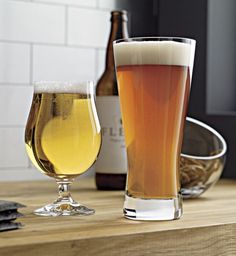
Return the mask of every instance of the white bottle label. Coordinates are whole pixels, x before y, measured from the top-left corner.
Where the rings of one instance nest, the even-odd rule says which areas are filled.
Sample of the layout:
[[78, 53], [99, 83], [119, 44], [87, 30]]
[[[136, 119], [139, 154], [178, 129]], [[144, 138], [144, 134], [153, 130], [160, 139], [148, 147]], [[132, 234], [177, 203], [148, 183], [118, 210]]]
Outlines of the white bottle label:
[[96, 104], [99, 118], [102, 130], [102, 144], [99, 156], [95, 164], [95, 169], [97, 173], [118, 174], [127, 173], [127, 160], [123, 129], [120, 109], [119, 98], [118, 96], [97, 96], [96, 100]]

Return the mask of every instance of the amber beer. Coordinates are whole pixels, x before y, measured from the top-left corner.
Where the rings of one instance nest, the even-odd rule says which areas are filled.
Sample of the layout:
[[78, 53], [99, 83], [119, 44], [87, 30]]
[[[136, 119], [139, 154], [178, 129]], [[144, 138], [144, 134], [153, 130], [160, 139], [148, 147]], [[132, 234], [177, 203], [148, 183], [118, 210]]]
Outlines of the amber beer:
[[[190, 88], [190, 45], [184, 43], [169, 41], [143, 41], [141, 42], [123, 42], [114, 44], [114, 48], [117, 71], [117, 75], [123, 123], [125, 131], [125, 139], [128, 157], [128, 176], [125, 209], [127, 206], [132, 213], [137, 211], [134, 201], [130, 203], [129, 199], [154, 199], [163, 200], [173, 199], [178, 201], [180, 189], [179, 174], [179, 161], [183, 132], [183, 127]], [[172, 218], [178, 218], [181, 214], [181, 208], [180, 211]]]
[[98, 120], [95, 114], [95, 104], [93, 100], [89, 95], [79, 90], [75, 87], [68, 88], [52, 87], [42, 87], [36, 86], [31, 109], [26, 128], [25, 135], [25, 140], [27, 152], [31, 160], [40, 171], [49, 176], [59, 179], [70, 179], [79, 175], [86, 171], [93, 163], [96, 159], [98, 152], [100, 148], [101, 138]]
[[[171, 198], [177, 196], [179, 191], [178, 168], [178, 159], [176, 156], [180, 155], [181, 142], [180, 139], [180, 128], [182, 124], [182, 113], [184, 108], [183, 101], [186, 88], [190, 87], [188, 67], [164, 65], [138, 65], [118, 67], [117, 71], [120, 84], [121, 103], [124, 108], [123, 120], [125, 128], [129, 166], [128, 193], [134, 197], [149, 198]], [[134, 76], [140, 77], [139, 83], [132, 81]], [[134, 97], [138, 104], [134, 104]]]

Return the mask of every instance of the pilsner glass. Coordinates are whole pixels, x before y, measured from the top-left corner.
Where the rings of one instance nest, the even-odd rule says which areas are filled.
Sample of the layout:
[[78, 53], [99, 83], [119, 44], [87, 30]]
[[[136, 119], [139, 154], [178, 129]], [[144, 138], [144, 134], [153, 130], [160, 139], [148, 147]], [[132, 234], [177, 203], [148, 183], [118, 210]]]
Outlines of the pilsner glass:
[[74, 178], [85, 172], [96, 160], [101, 144], [101, 133], [94, 100], [94, 86], [92, 82], [79, 83], [41, 82], [34, 83], [34, 92], [33, 99], [25, 131], [25, 139], [26, 149], [29, 156], [34, 165], [44, 174], [56, 179], [59, 189], [59, 198], [53, 203], [36, 210], [34, 214], [45, 216], [72, 215], [86, 215], [93, 214], [94, 210], [88, 208], [73, 200], [70, 194], [69, 185], [73, 182]]
[[180, 218], [182, 214], [182, 199], [180, 193], [179, 166], [180, 154], [183, 135], [183, 129], [190, 89], [195, 48], [195, 40], [180, 38], [172, 38], [157, 37], [153, 38], [133, 38], [118, 40], [113, 43], [116, 69], [124, 130], [128, 161], [128, 173], [124, 209], [124, 216], [131, 219], [148, 220], [167, 220]]

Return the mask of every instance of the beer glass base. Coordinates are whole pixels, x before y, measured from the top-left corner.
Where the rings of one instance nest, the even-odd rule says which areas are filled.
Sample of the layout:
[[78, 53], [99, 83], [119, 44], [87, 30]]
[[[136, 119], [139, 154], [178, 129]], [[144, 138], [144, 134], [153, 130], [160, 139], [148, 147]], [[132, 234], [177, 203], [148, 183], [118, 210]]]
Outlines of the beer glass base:
[[127, 195], [125, 196], [124, 211], [124, 216], [129, 219], [138, 220], [172, 220], [180, 218], [182, 214], [182, 196], [179, 194], [176, 198], [164, 199], [145, 199], [135, 198]]
[[34, 214], [41, 216], [64, 216], [83, 215], [81, 216], [91, 215], [95, 213], [95, 211], [94, 209], [90, 209], [78, 203], [52, 203], [54, 204], [49, 204], [45, 206], [34, 211]]

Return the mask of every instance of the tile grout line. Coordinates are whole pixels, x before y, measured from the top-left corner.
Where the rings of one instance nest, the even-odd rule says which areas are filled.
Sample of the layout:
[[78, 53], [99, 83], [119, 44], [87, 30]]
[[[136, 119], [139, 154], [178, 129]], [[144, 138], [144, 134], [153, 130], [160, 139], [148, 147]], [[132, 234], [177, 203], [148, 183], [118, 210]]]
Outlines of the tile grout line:
[[[98, 77], [98, 70], [99, 56], [99, 51], [97, 48], [95, 51], [95, 77], [97, 82], [99, 78]], [[96, 85], [95, 86], [96, 88]]]
[[23, 86], [29, 86], [32, 84], [28, 83], [24, 83], [10, 82], [0, 82], [0, 87], [11, 86], [20, 86], [18, 87]]
[[22, 125], [16, 125], [10, 124], [8, 125], [0, 124], [0, 129], [5, 128], [15, 128], [15, 129], [19, 128], [23, 128], [26, 126]]
[[18, 2], [31, 3], [33, 1], [31, 0], [13, 0], [11, 1]]
[[64, 33], [65, 33], [64, 37], [65, 35], [64, 42], [67, 47], [68, 45], [68, 28], [69, 30], [68, 23], [68, 15], [69, 9], [68, 8], [70, 7], [66, 6], [65, 7], [65, 19], [64, 24], [65, 28], [63, 29], [65, 29]]
[[58, 7], [59, 6], [68, 6], [70, 7], [83, 9], [94, 10], [108, 11], [112, 9], [109, 7], [99, 7], [99, 1], [97, 0], [96, 4], [94, 6], [74, 4], [62, 3], [56, 2], [56, 3], [37, 0], [12, 0], [15, 2], [31, 3], [43, 5], [54, 6]]
[[4, 170], [8, 171], [12, 170], [13, 171], [19, 171], [17, 170], [24, 171], [28, 169], [28, 167], [26, 166], [18, 166], [8, 167], [10, 166], [5, 167], [1, 166], [0, 169], [0, 171], [4, 171]]
[[37, 0], [13, 0], [11, 1], [17, 2], [37, 4], [41, 5], [45, 5], [59, 7], [63, 7], [68, 6], [73, 8], [82, 9], [92, 10], [105, 11], [110, 11], [114, 9], [115, 8], [105, 7], [100, 7], [99, 1], [97, 0], [96, 4], [95, 6], [79, 5], [74, 4], [60, 3], [58, 2], [56, 3]]
[[43, 46], [54, 47], [52, 46], [59, 47], [65, 47], [65, 46], [69, 48], [74, 48], [91, 49], [95, 49], [102, 50], [106, 49], [106, 46], [95, 46], [79, 45], [69, 44], [65, 45], [64, 43], [50, 43], [34, 42], [18, 41], [12, 40], [0, 39], [0, 43], [18, 44], [34, 45]]
[[0, 43], [4, 43], [15, 44], [22, 44], [29, 45], [30, 43], [31, 42], [21, 41], [14, 40], [4, 39], [0, 39]]
[[30, 71], [29, 76], [30, 85], [34, 84], [33, 83], [33, 45], [31, 42], [30, 47], [30, 54], [29, 69], [29, 73]]
[[[33, 54], [34, 46], [32, 42], [30, 45], [30, 68], [29, 66], [30, 70], [30, 72], [29, 76], [30, 74], [29, 81], [30, 79], [30, 84], [33, 85], [33, 60], [34, 62]], [[30, 169], [30, 165], [31, 163], [29, 158], [27, 154], [27, 169]]]

